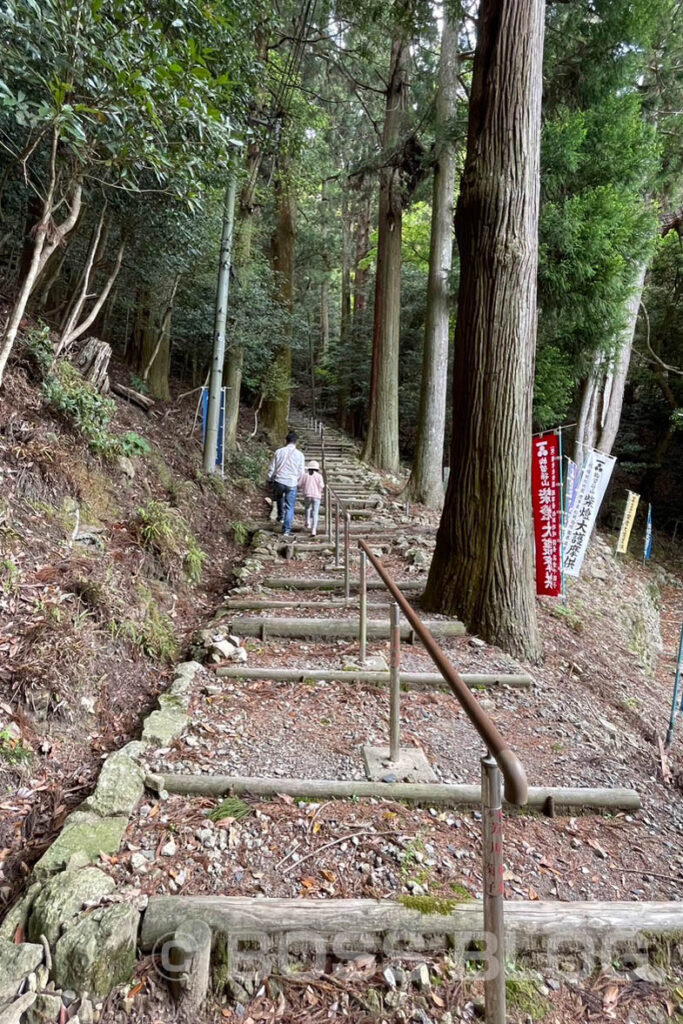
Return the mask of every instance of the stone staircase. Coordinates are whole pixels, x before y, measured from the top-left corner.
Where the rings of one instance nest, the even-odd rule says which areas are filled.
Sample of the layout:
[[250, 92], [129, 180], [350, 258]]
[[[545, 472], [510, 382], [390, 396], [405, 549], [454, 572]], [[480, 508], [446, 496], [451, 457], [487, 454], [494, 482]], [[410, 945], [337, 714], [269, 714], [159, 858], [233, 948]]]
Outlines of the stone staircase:
[[[193, 661], [177, 667], [174, 683], [144, 724], [142, 739], [107, 759], [96, 792], [66, 823], [63, 832], [38, 865], [26, 895], [0, 928], [0, 1024], [58, 1020], [68, 992], [81, 1024], [97, 1016], [111, 988], [128, 979], [138, 953], [154, 956], [157, 974], [168, 981], [180, 1013], [194, 1020], [219, 969], [233, 996], [256, 991], [267, 976], [294, 970], [329, 975], [330, 965], [370, 954], [381, 961], [448, 953], [467, 973], [479, 962], [504, 979], [504, 965], [493, 947], [486, 912], [486, 866], [468, 874], [483, 891], [472, 893], [453, 881], [449, 897], [442, 895], [464, 849], [464, 831], [488, 816], [481, 786], [461, 779], [479, 760], [469, 723], [405, 614], [397, 630], [390, 615], [394, 602], [383, 581], [369, 572], [361, 585], [362, 539], [386, 567], [408, 604], [421, 592], [435, 526], [391, 493], [382, 477], [361, 465], [355, 445], [340, 433], [302, 416], [295, 422], [306, 457], [323, 463], [329, 492], [315, 544], [299, 528], [286, 550], [268, 520], [253, 525], [254, 553], [248, 575], [242, 576], [205, 632], [205, 646], [219, 661], [211, 672]], [[507, 961], [535, 956], [559, 972], [565, 957], [603, 967], [626, 955], [646, 960], [658, 942], [675, 944], [683, 930], [683, 905], [676, 902], [645, 903], [506, 899], [504, 933]], [[496, 694], [512, 711], [523, 694], [532, 699], [533, 680], [521, 667], [494, 660], [454, 621], [438, 616], [425, 624], [452, 658], [480, 659], [460, 678], [466, 693]], [[637, 811], [641, 801], [634, 790], [534, 785], [518, 815]], [[419, 751], [431, 773], [429, 782], [399, 776], [390, 756], [381, 759], [379, 778], [367, 778], [359, 747], [387, 738], [393, 722]], [[435, 823], [452, 838], [438, 859], [425, 853], [407, 831], [391, 823], [404, 815], [418, 823], [418, 836], [430, 835]], [[278, 807], [294, 817], [292, 847], [271, 849], [258, 836], [276, 824]], [[258, 893], [238, 891], [257, 854], [271, 865], [268, 885]], [[376, 865], [361, 861], [350, 883], [333, 857], [352, 854], [368, 840]], [[486, 983], [486, 1020], [498, 1024], [506, 1018], [499, 981]], [[360, 659], [359, 636], [363, 601], [368, 611], [366, 639], [373, 649]], [[403, 664], [387, 663], [387, 641], [401, 643]], [[336, 894], [347, 889], [375, 892], [375, 899]], [[401, 867], [401, 877], [384, 868], [392, 856]], [[358, 824], [345, 824], [346, 809], [362, 816]], [[296, 895], [271, 895], [295, 885]], [[234, 665], [222, 655], [241, 651]], [[405, 885], [406, 865], [417, 869]]]

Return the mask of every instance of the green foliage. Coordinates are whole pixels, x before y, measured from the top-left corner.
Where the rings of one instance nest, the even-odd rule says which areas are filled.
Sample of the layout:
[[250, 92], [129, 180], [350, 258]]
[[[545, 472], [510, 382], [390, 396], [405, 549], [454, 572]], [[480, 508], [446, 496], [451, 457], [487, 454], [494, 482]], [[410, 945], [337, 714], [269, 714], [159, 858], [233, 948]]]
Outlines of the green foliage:
[[149, 387], [147, 382], [135, 374], [132, 374], [130, 384], [131, 388], [143, 395], [149, 395]]
[[141, 622], [130, 618], [122, 620], [112, 619], [109, 625], [112, 635], [123, 637], [141, 649], [145, 655], [161, 662], [168, 663], [172, 662], [176, 655], [178, 646], [172, 620], [160, 611], [156, 602], [146, 588], [140, 587], [139, 592], [143, 610]]
[[119, 447], [120, 453], [127, 456], [138, 455], [148, 455], [151, 451], [151, 446], [146, 440], [134, 431], [129, 431], [120, 436], [116, 439]]
[[14, 561], [11, 557], [0, 558], [0, 593], [9, 596], [17, 595], [18, 589], [19, 572]]
[[238, 797], [226, 797], [217, 807], [213, 809], [209, 815], [209, 819], [214, 822], [229, 818], [241, 822], [253, 813], [253, 808]]
[[237, 449], [231, 454], [229, 467], [231, 475], [237, 479], [245, 479], [257, 484], [261, 484], [265, 477], [268, 460], [268, 454], [262, 446], [251, 445]]
[[42, 393], [47, 405], [81, 435], [95, 454], [111, 457], [119, 453], [119, 443], [108, 431], [116, 410], [114, 401], [100, 394], [76, 369], [72, 364], [63, 359], [54, 360], [48, 327], [44, 325], [39, 329], [29, 332], [27, 339], [27, 348], [35, 360], [43, 379]]
[[155, 500], [151, 500], [136, 510], [134, 526], [143, 546], [152, 551], [170, 580], [182, 574], [188, 583], [195, 585], [199, 583], [207, 556], [199, 547], [196, 539], [181, 514], [168, 503]]
[[17, 739], [7, 727], [0, 731], [0, 760], [11, 766], [24, 766], [30, 763], [32, 755], [31, 750], [25, 745], [21, 739]]
[[118, 455], [148, 455], [151, 450], [149, 443], [133, 430], [116, 437], [110, 433], [109, 428], [116, 412], [115, 402], [99, 393], [79, 372], [71, 363], [64, 359], [54, 360], [49, 328], [43, 325], [27, 334], [27, 347], [38, 367], [43, 378], [42, 393], [47, 405], [83, 437], [94, 454], [112, 458]]
[[506, 982], [506, 991], [507, 1001], [510, 1007], [528, 1016], [533, 1022], [545, 1020], [551, 1010], [551, 1005], [548, 999], [539, 992], [537, 985], [533, 980], [519, 977], [507, 977]]
[[244, 523], [240, 521], [236, 521], [232, 525], [233, 538], [236, 544], [243, 545], [247, 542], [249, 535], [248, 529]]
[[439, 897], [402, 895], [397, 901], [407, 908], [414, 910], [424, 915], [440, 915], [447, 916], [451, 914], [459, 905], [458, 901]]
[[60, 140], [59, 161], [71, 167], [98, 165], [98, 176], [136, 186], [143, 171], [150, 171], [161, 189], [170, 181], [191, 200], [203, 162], [197, 159], [198, 144], [215, 159], [225, 158], [232, 128], [225, 108], [235, 84], [225, 62], [232, 58], [246, 73], [249, 50], [245, 36], [235, 48], [236, 36], [242, 31], [237, 10], [223, 15], [191, 1], [152, 6], [140, 0], [40, 0], [6, 0], [0, 11], [0, 43], [3, 53], [3, 75], [0, 85], [0, 108], [14, 120], [16, 149], [53, 131]]

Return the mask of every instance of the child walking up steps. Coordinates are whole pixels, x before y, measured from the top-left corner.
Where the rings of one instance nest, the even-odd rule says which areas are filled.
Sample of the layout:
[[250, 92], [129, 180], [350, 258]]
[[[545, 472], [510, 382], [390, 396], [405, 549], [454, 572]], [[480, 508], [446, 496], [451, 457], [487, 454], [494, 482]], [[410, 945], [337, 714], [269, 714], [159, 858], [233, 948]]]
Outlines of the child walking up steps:
[[318, 461], [310, 461], [299, 480], [298, 486], [304, 498], [306, 521], [306, 528], [310, 529], [312, 537], [316, 537], [320, 506], [325, 484], [319, 469]]

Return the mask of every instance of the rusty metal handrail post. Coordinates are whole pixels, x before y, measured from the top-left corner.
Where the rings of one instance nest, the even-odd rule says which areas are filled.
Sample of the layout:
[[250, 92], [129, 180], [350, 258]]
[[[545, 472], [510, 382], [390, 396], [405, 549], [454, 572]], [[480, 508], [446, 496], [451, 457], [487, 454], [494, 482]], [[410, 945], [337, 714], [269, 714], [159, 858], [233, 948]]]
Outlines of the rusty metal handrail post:
[[350, 597], [350, 513], [346, 512], [344, 518], [344, 589], [345, 601], [348, 602]]
[[398, 762], [400, 753], [400, 662], [401, 658], [400, 639], [400, 613], [398, 603], [392, 602], [390, 609], [390, 729], [389, 758], [390, 762]]
[[502, 846], [502, 794], [501, 773], [495, 759], [488, 752], [481, 760], [481, 784], [483, 863], [483, 919], [487, 956], [485, 988], [485, 1024], [506, 1024], [506, 1014], [503, 857]]
[[326, 490], [325, 499], [326, 503], [325, 507], [326, 521], [326, 528], [328, 545], [332, 543], [332, 509], [331, 492], [328, 484]]
[[475, 696], [471, 693], [459, 674], [443, 652], [430, 632], [385, 569], [381, 562], [373, 553], [366, 541], [359, 539], [359, 545], [365, 553], [416, 635], [421, 641], [445, 681], [454, 694], [501, 770], [505, 784], [505, 797], [508, 802], [517, 806], [526, 804], [528, 796], [528, 786], [525, 772], [515, 753], [511, 749], [489, 716], [479, 704]]
[[364, 551], [360, 551], [359, 598], [359, 636], [360, 662], [361, 666], [365, 663], [367, 654], [367, 557]]
[[335, 497], [335, 567], [338, 568], [340, 563], [340, 506], [338, 498]]

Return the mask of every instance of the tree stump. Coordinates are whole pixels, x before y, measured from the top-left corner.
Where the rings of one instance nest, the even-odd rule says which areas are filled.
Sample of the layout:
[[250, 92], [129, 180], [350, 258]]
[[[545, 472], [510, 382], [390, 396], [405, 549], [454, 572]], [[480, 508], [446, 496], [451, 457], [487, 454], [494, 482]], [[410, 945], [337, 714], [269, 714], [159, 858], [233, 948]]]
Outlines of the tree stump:
[[83, 347], [73, 362], [85, 378], [102, 394], [106, 394], [109, 390], [108, 366], [112, 353], [111, 345], [96, 338], [92, 337], [87, 339]]

